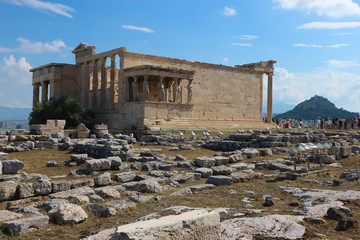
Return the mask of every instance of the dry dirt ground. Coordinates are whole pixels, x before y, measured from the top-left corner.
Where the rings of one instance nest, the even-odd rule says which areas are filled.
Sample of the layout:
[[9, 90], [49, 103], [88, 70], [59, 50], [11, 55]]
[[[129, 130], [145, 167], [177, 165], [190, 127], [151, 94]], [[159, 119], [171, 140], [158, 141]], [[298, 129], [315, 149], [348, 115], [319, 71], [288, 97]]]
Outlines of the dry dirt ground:
[[[310, 188], [340, 190], [360, 190], [360, 184], [355, 182], [350, 182], [339, 178], [342, 172], [350, 170], [360, 170], [360, 155], [338, 161], [343, 165], [343, 168], [332, 168], [325, 165], [323, 169], [327, 169], [329, 171], [317, 175], [304, 177], [294, 181], [289, 180], [281, 181], [269, 181], [276, 177], [264, 177], [261, 179], [253, 179], [249, 182], [237, 183], [230, 186], [221, 186], [211, 190], [205, 190], [191, 195], [183, 196], [169, 196], [170, 193], [179, 189], [162, 191], [160, 194], [151, 194], [161, 196], [161, 201], [150, 200], [149, 202], [137, 204], [136, 208], [130, 209], [123, 211], [119, 211], [117, 215], [109, 218], [99, 218], [89, 213], [89, 219], [84, 223], [71, 226], [67, 225], [62, 226], [56, 225], [51, 223], [44, 229], [17, 237], [5, 235], [0, 232], [0, 239], [79, 239], [96, 233], [102, 230], [129, 223], [140, 217], [156, 212], [168, 207], [177, 205], [194, 207], [209, 208], [244, 208], [245, 203], [240, 200], [246, 197], [250, 197], [256, 200], [251, 203], [255, 209], [265, 209], [267, 210], [259, 214], [253, 214], [248, 216], [263, 216], [269, 214], [293, 214], [293, 211], [302, 209], [302, 202], [298, 199], [289, 194], [282, 191], [279, 186], [303, 187]], [[17, 159], [23, 161], [26, 166], [22, 170], [28, 173], [40, 173], [48, 176], [67, 175], [66, 179], [75, 179], [68, 175], [71, 170], [80, 167], [68, 167], [64, 165], [64, 160], [69, 160], [72, 153], [55, 149], [47, 149], [45, 150], [34, 150], [29, 152], [15, 153], [9, 153], [9, 159]], [[322, 239], [318, 234], [325, 234], [324, 239], [360, 239], [360, 232], [359, 228], [349, 230], [341, 232], [335, 230], [337, 222], [332, 220], [326, 220], [326, 224], [316, 225], [312, 225], [306, 222], [301, 223], [307, 228], [305, 239]], [[214, 151], [203, 149], [197, 150], [169, 151], [160, 152], [168, 156], [182, 155], [190, 160], [194, 160], [198, 156], [210, 156], [216, 152]], [[360, 201], [345, 202], [345, 206], [350, 208], [354, 214], [354, 217], [360, 221]], [[334, 186], [322, 185], [304, 182], [304, 179], [323, 181], [332, 181], [335, 179], [342, 181], [341, 186]], [[263, 195], [270, 195], [280, 199], [276, 201], [274, 206], [266, 208], [262, 206], [263, 201]], [[275, 159], [286, 155], [275, 155], [268, 157], [260, 157], [244, 160], [247, 162], [254, 162], [267, 159]], [[49, 160], [54, 160], [58, 162], [60, 166], [50, 168], [44, 167]], [[181, 185], [183, 187], [205, 183], [206, 179], [203, 179]], [[46, 201], [48, 197], [38, 197], [31, 200], [35, 203]], [[255, 170], [262, 172], [266, 175], [276, 174], [279, 171], [259, 170]], [[291, 201], [298, 201], [301, 206], [295, 207], [288, 206]], [[7, 202], [0, 202], [0, 210], [6, 209]], [[256, 195], [249, 195], [245, 191], [253, 191]], [[229, 190], [235, 190], [237, 194], [230, 194]], [[151, 148], [161, 148], [161, 146], [154, 146]], [[142, 148], [138, 145], [134, 145], [135, 148]], [[138, 174], [147, 174], [144, 172], [138, 172]], [[184, 169], [173, 169], [181, 171]], [[117, 171], [111, 171], [113, 174]], [[125, 195], [122, 199], [126, 199]]]

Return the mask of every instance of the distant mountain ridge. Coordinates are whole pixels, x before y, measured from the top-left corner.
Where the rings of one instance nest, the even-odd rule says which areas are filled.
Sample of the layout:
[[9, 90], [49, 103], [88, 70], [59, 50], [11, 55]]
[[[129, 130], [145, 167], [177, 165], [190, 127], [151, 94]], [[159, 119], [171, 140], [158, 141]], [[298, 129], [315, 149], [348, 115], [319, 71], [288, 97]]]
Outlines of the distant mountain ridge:
[[291, 118], [298, 119], [302, 118], [304, 120], [313, 120], [319, 117], [324, 119], [329, 118], [331, 119], [335, 117], [343, 119], [348, 119], [356, 117], [358, 113], [348, 111], [341, 108], [337, 108], [334, 104], [324, 97], [315, 95], [315, 96], [296, 105], [294, 109], [278, 115], [277, 114], [276, 118]]
[[10, 108], [8, 107], [0, 106], [0, 120], [27, 120], [32, 109], [30, 108]]

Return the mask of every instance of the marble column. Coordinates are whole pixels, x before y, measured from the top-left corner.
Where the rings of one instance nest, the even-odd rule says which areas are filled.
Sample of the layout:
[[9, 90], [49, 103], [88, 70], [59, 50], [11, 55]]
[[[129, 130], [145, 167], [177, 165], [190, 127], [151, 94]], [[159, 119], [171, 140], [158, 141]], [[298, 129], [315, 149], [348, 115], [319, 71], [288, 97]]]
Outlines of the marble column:
[[86, 110], [87, 109], [89, 108], [89, 101], [90, 83], [90, 72], [89, 63], [87, 62], [85, 63], [84, 64], [83, 70], [84, 78], [84, 89], [83, 100], [83, 104]]
[[111, 56], [111, 64], [110, 81], [110, 108], [113, 110], [115, 110], [115, 103], [114, 105], [115, 99], [115, 88], [116, 70], [116, 56], [115, 54]]
[[272, 123], [272, 91], [273, 77], [273, 73], [269, 73], [267, 74], [268, 78], [268, 82], [267, 97], [267, 123]]
[[107, 57], [104, 57], [101, 62], [101, 109], [104, 110], [105, 110], [106, 104], [106, 95], [107, 79], [106, 62]]
[[39, 85], [37, 84], [33, 84], [33, 109], [39, 101]]
[[94, 111], [97, 107], [97, 98], [98, 82], [98, 59], [95, 59], [93, 63], [93, 89], [92, 104], [92, 108]]
[[42, 91], [42, 102], [45, 101], [49, 100], [48, 99], [48, 83], [44, 81], [41, 83]]

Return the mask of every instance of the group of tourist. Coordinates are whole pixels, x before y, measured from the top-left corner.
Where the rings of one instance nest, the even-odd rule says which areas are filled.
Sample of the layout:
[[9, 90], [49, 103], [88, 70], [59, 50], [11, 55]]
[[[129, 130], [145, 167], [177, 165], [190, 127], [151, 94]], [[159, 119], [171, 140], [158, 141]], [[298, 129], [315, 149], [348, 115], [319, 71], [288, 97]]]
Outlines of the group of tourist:
[[[360, 118], [359, 114], [356, 118], [344, 119], [342, 119], [335, 117], [333, 119], [327, 118], [322, 120], [319, 116], [314, 123], [308, 122], [307, 126], [315, 125], [316, 128], [321, 129], [345, 130], [347, 130], [360, 129]], [[286, 129], [294, 127], [298, 127], [302, 128], [304, 126], [304, 122], [302, 119], [296, 120], [289, 118], [290, 119], [284, 118], [285, 119], [280, 118], [274, 120], [274, 123], [281, 128], [285, 128]]]
[[360, 119], [359, 114], [356, 118], [344, 119], [340, 119], [336, 117], [335, 116], [332, 120], [329, 118], [325, 119], [317, 118], [316, 123], [315, 123], [317, 128], [322, 129], [332, 129], [336, 130], [340, 129], [347, 130], [360, 129]]

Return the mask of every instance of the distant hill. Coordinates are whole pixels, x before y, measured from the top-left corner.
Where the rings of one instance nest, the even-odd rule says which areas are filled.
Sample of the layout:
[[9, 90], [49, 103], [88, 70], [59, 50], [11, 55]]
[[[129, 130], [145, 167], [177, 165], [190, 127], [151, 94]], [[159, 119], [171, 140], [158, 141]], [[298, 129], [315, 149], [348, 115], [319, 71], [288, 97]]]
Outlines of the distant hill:
[[345, 110], [341, 108], [337, 108], [334, 104], [327, 99], [323, 97], [315, 95], [315, 96], [297, 105], [294, 109], [289, 111], [282, 114], [277, 115], [276, 118], [291, 118], [298, 119], [302, 118], [304, 120], [313, 120], [318, 117], [323, 118], [331, 118], [335, 117], [343, 119], [347, 119], [352, 118], [357, 116], [357, 113], [352, 112]]
[[0, 120], [27, 120], [32, 109], [30, 108], [10, 108], [8, 107], [0, 106]]

